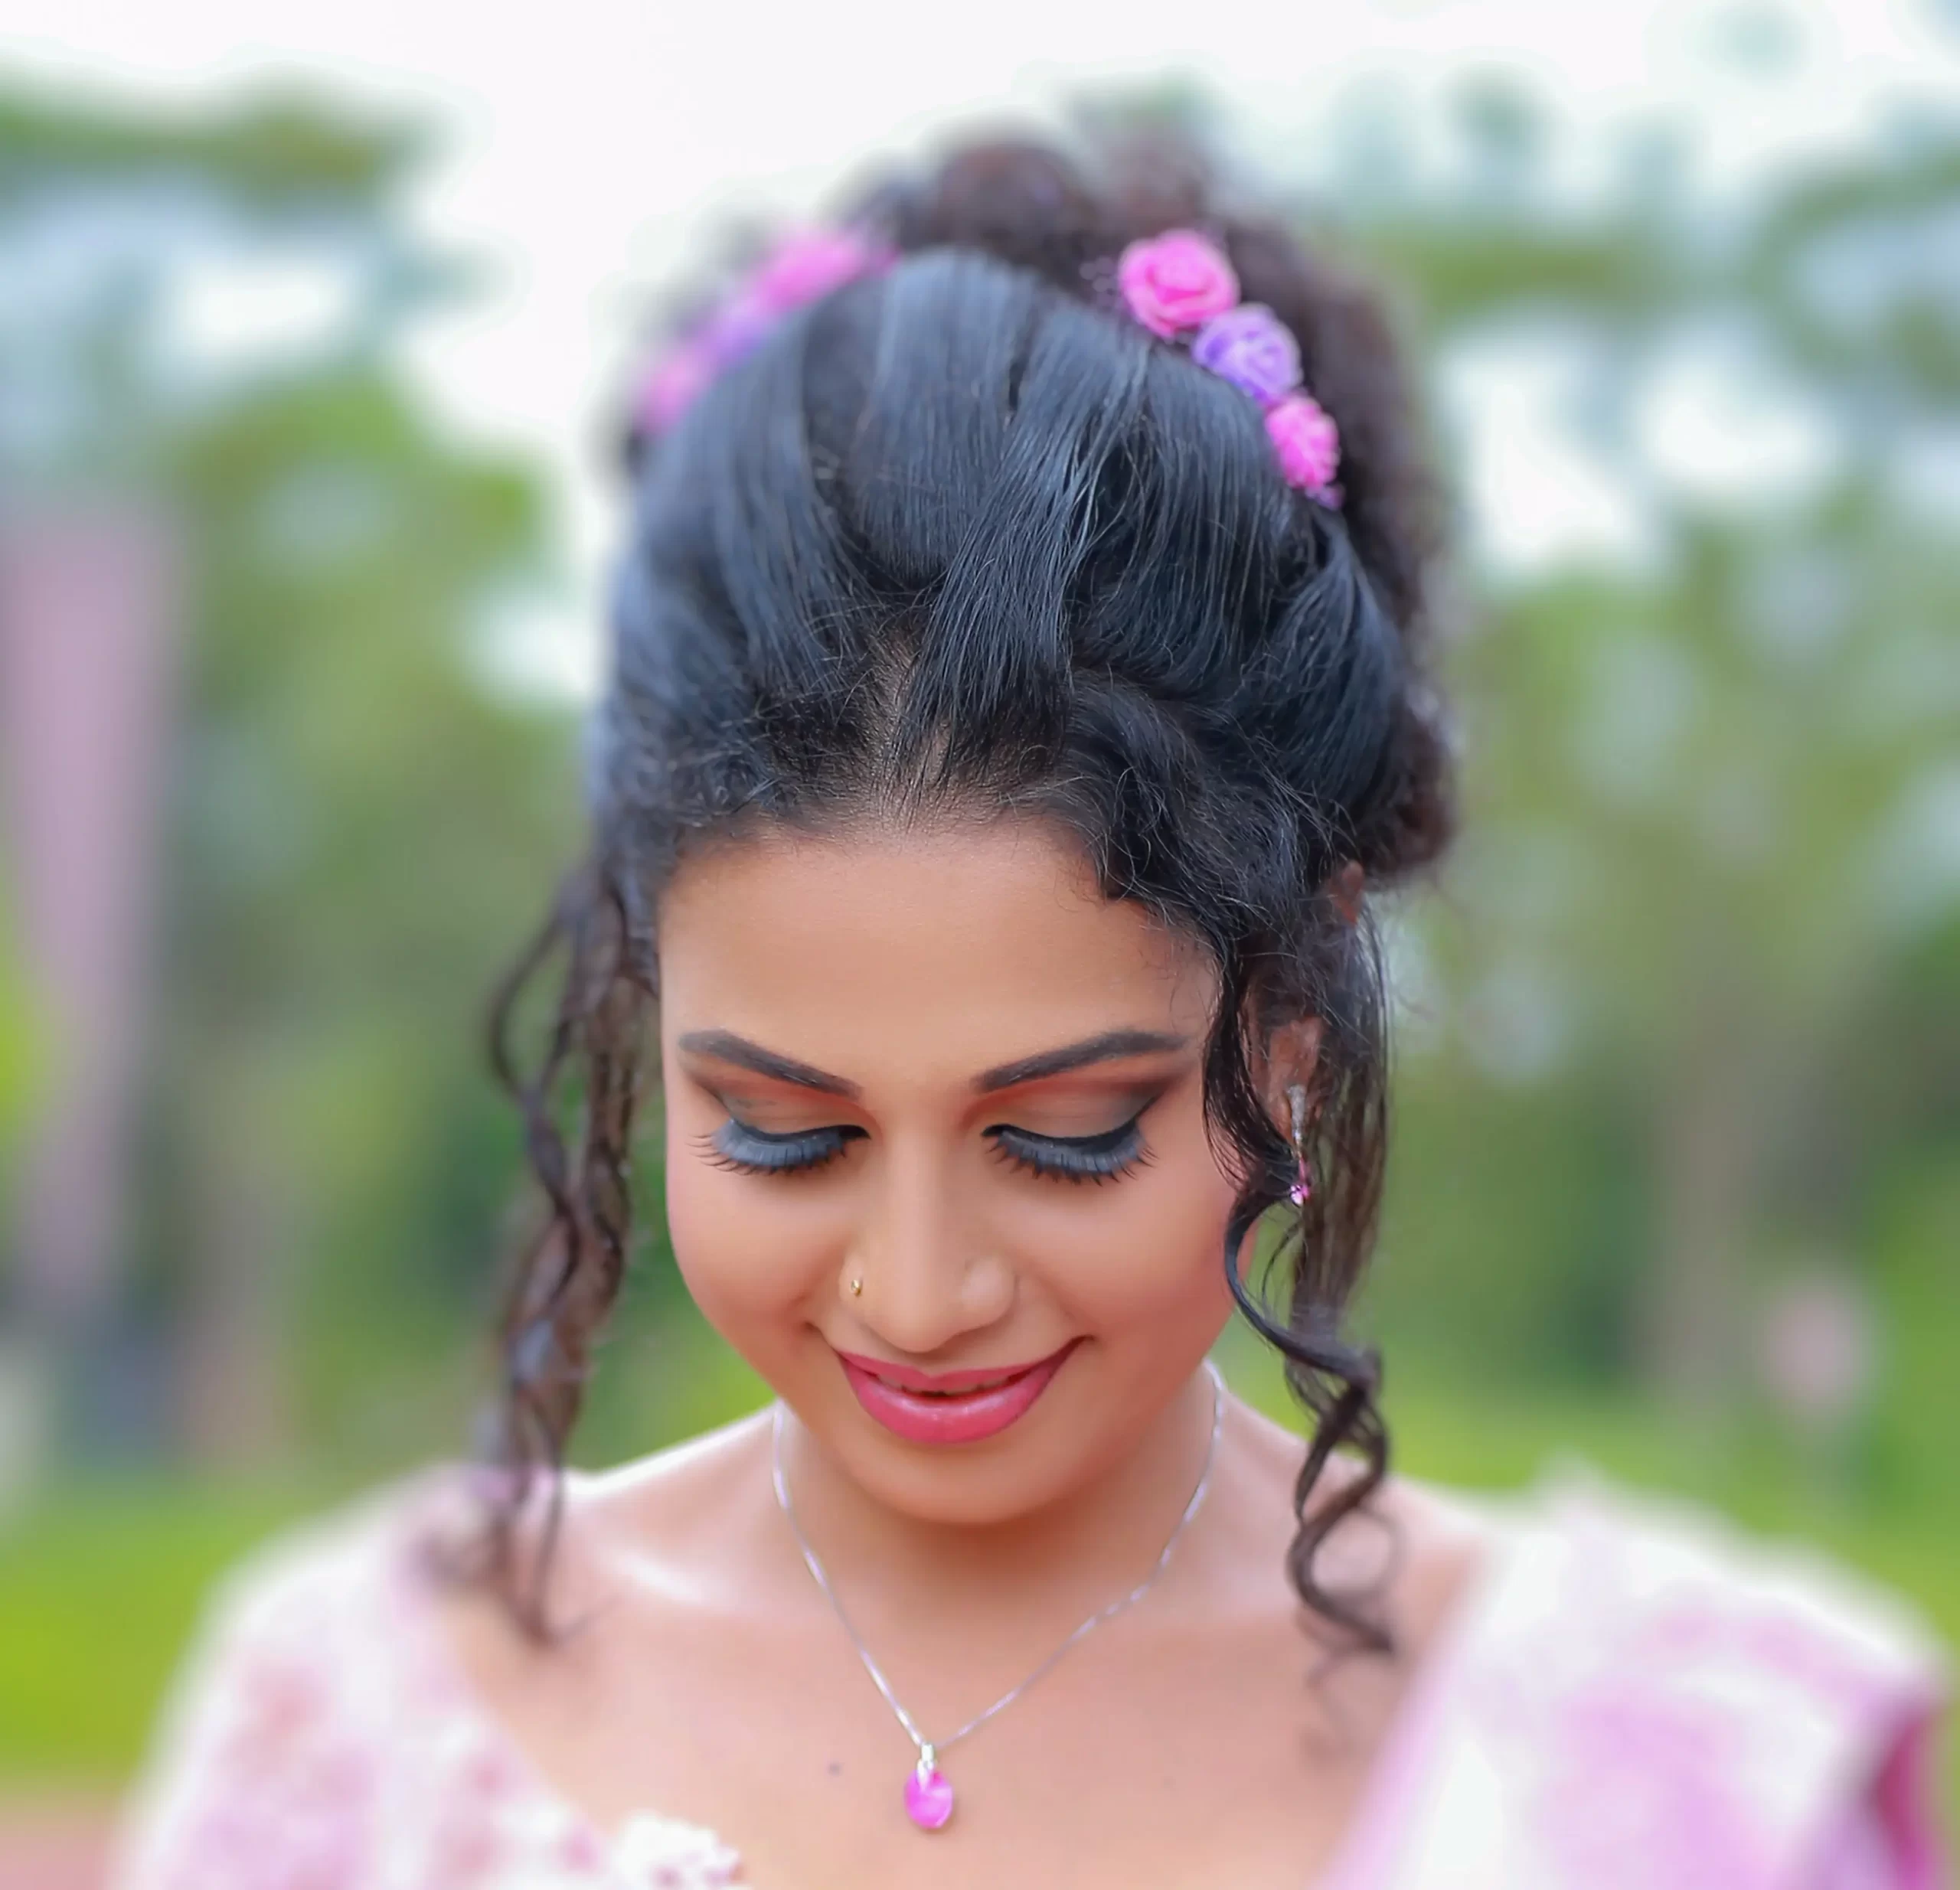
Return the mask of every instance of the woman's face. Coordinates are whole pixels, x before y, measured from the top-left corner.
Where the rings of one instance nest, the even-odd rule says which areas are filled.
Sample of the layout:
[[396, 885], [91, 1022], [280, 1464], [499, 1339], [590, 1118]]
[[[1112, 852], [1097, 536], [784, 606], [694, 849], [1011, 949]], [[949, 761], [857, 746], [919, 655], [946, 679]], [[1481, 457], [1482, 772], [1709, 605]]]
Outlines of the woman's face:
[[996, 1522], [1063, 1497], [1120, 1461], [1196, 1368], [1231, 1310], [1219, 1246], [1233, 1193], [1204, 1132], [1200, 1063], [1217, 985], [1208, 960], [1132, 905], [1101, 897], [1081, 858], [1043, 826], [1000, 823], [818, 837], [774, 831], [707, 852], [685, 864], [662, 903], [659, 938], [668, 1213], [679, 1267], [706, 1317], [789, 1404], [862, 1489], [897, 1510], [943, 1522]]

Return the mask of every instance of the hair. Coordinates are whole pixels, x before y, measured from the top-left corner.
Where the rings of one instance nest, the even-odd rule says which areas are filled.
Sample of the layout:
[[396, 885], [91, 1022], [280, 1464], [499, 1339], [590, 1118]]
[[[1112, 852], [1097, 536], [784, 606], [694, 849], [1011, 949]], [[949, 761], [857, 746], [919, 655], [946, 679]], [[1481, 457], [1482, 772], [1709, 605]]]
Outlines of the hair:
[[[544, 1604], [567, 1439], [580, 1411], [593, 1342], [619, 1291], [630, 1243], [629, 1145], [659, 981], [654, 934], [660, 892], [691, 847], [765, 822], [805, 827], [942, 810], [1044, 819], [1073, 838], [1108, 898], [1135, 900], [1204, 949], [1221, 994], [1203, 1064], [1207, 1128], [1239, 1184], [1222, 1255], [1240, 1310], [1276, 1351], [1311, 1425], [1288, 1571], [1302, 1601], [1357, 1647], [1388, 1652], [1393, 1641], [1365, 1591], [1324, 1586], [1315, 1562], [1327, 1535], [1377, 1490], [1389, 1464], [1378, 1353], [1343, 1337], [1343, 1314], [1374, 1238], [1387, 1144], [1387, 1014], [1378, 929], [1336, 876], [1352, 860], [1373, 890], [1434, 862], [1454, 827], [1451, 747], [1424, 666], [1445, 508], [1424, 452], [1388, 304], [1361, 276], [1304, 247], [1276, 216], [1236, 211], [1188, 145], [1140, 139], [1076, 157], [1027, 141], [978, 142], [867, 194], [853, 212], [890, 237], [897, 263], [799, 311], [717, 379], [661, 438], [630, 436], [631, 519], [612, 600], [612, 664], [587, 745], [590, 847], [492, 1002], [492, 1063], [520, 1108], [544, 1213], [516, 1254], [501, 1320], [503, 1382], [482, 1448], [492, 1475], [479, 1562], [528, 1635], [550, 1639]], [[1176, 226], [1204, 229], [1298, 341], [1307, 386], [1339, 426], [1344, 504], [1337, 514], [1284, 483], [1255, 402], [1097, 302], [1093, 278], [1132, 240]], [[1241, 1240], [1288, 1192], [1294, 1156], [1256, 1085], [1259, 1048], [1279, 1023], [1322, 1019], [1307, 1134], [1316, 1187], [1251, 1286], [1236, 1264]], [[511, 1046], [518, 997], [561, 947], [567, 965], [541, 1060], [521, 1073]], [[525, 1580], [516, 1546], [521, 1512], [541, 1477], [549, 1485], [543, 1540]], [[1309, 1500], [1333, 1451], [1357, 1454], [1361, 1472], [1310, 1513]], [[577, 1105], [570, 1135], [557, 1121], [566, 1091]]]

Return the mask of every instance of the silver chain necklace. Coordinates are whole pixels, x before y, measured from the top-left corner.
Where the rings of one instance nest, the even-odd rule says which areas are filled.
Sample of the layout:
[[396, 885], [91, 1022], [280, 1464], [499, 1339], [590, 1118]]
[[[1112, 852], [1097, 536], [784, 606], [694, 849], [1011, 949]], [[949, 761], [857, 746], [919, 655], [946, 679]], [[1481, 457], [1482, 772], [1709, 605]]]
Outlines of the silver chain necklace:
[[937, 1830], [950, 1819], [953, 1808], [953, 1790], [938, 1768], [938, 1755], [1001, 1712], [1053, 1668], [1069, 1650], [1095, 1628], [1140, 1601], [1163, 1573], [1181, 1537], [1198, 1512], [1208, 1490], [1222, 1425], [1224, 1386], [1217, 1367], [1208, 1359], [1204, 1362], [1214, 1388], [1213, 1422], [1204, 1466], [1194, 1491], [1152, 1569], [1138, 1585], [1083, 1621], [1036, 1669], [978, 1715], [942, 1741], [929, 1741], [904, 1708], [838, 1600], [827, 1575], [797, 1520], [785, 1480], [782, 1451], [784, 1407], [779, 1399], [773, 1407], [772, 1445], [774, 1492], [812, 1576], [844, 1627], [869, 1676], [918, 1751], [918, 1763], [905, 1784], [904, 1801], [908, 1816], [921, 1830]]

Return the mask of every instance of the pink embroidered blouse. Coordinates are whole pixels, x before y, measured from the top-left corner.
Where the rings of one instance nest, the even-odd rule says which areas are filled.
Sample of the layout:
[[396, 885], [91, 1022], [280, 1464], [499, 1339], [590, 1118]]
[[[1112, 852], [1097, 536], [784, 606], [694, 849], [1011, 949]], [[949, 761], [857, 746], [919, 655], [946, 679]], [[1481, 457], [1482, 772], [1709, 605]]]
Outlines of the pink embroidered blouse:
[[[1526, 1495], [1487, 1502], [1497, 1544], [1411, 1683], [1336, 1863], [1311, 1890], [1932, 1890], [1949, 1883], [1936, 1828], [1932, 1739], [1950, 1693], [1945, 1655], [1906, 1605], [1807, 1551], [1745, 1536], [1703, 1511], [1628, 1492], [1573, 1465], [1547, 1474]], [[216, 1592], [159, 1724], [152, 1762], [124, 1807], [115, 1890], [701, 1890], [742, 1882], [740, 1857], [710, 1830], [651, 1808], [606, 1831], [550, 1786], [469, 1688], [430, 1606], [410, 1547], [417, 1522], [459, 1494], [454, 1467], [440, 1465], [287, 1533], [235, 1568]]]

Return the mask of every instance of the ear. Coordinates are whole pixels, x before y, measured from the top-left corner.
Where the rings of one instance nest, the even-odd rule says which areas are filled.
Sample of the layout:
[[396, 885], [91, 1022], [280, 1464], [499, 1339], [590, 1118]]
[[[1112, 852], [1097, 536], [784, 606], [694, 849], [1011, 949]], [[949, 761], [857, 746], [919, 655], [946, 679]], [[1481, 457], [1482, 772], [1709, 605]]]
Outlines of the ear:
[[[1272, 1118], [1283, 1134], [1292, 1135], [1292, 1113], [1289, 1091], [1298, 1087], [1311, 1092], [1324, 1032], [1324, 1020], [1318, 1016], [1308, 1016], [1278, 1027], [1260, 1049], [1254, 1066], [1255, 1081]], [[1366, 873], [1359, 860], [1349, 860], [1325, 882], [1325, 886], [1344, 921], [1351, 926], [1359, 920]]]
[[1349, 860], [1328, 883], [1331, 894], [1348, 925], [1354, 925], [1359, 916], [1364, 877], [1364, 869], [1358, 860]]
[[1263, 1067], [1259, 1072], [1262, 1092], [1268, 1108], [1283, 1134], [1291, 1137], [1292, 1118], [1289, 1092], [1296, 1087], [1311, 1090], [1324, 1030], [1324, 1020], [1312, 1015], [1282, 1024], [1275, 1030], [1265, 1048]]

